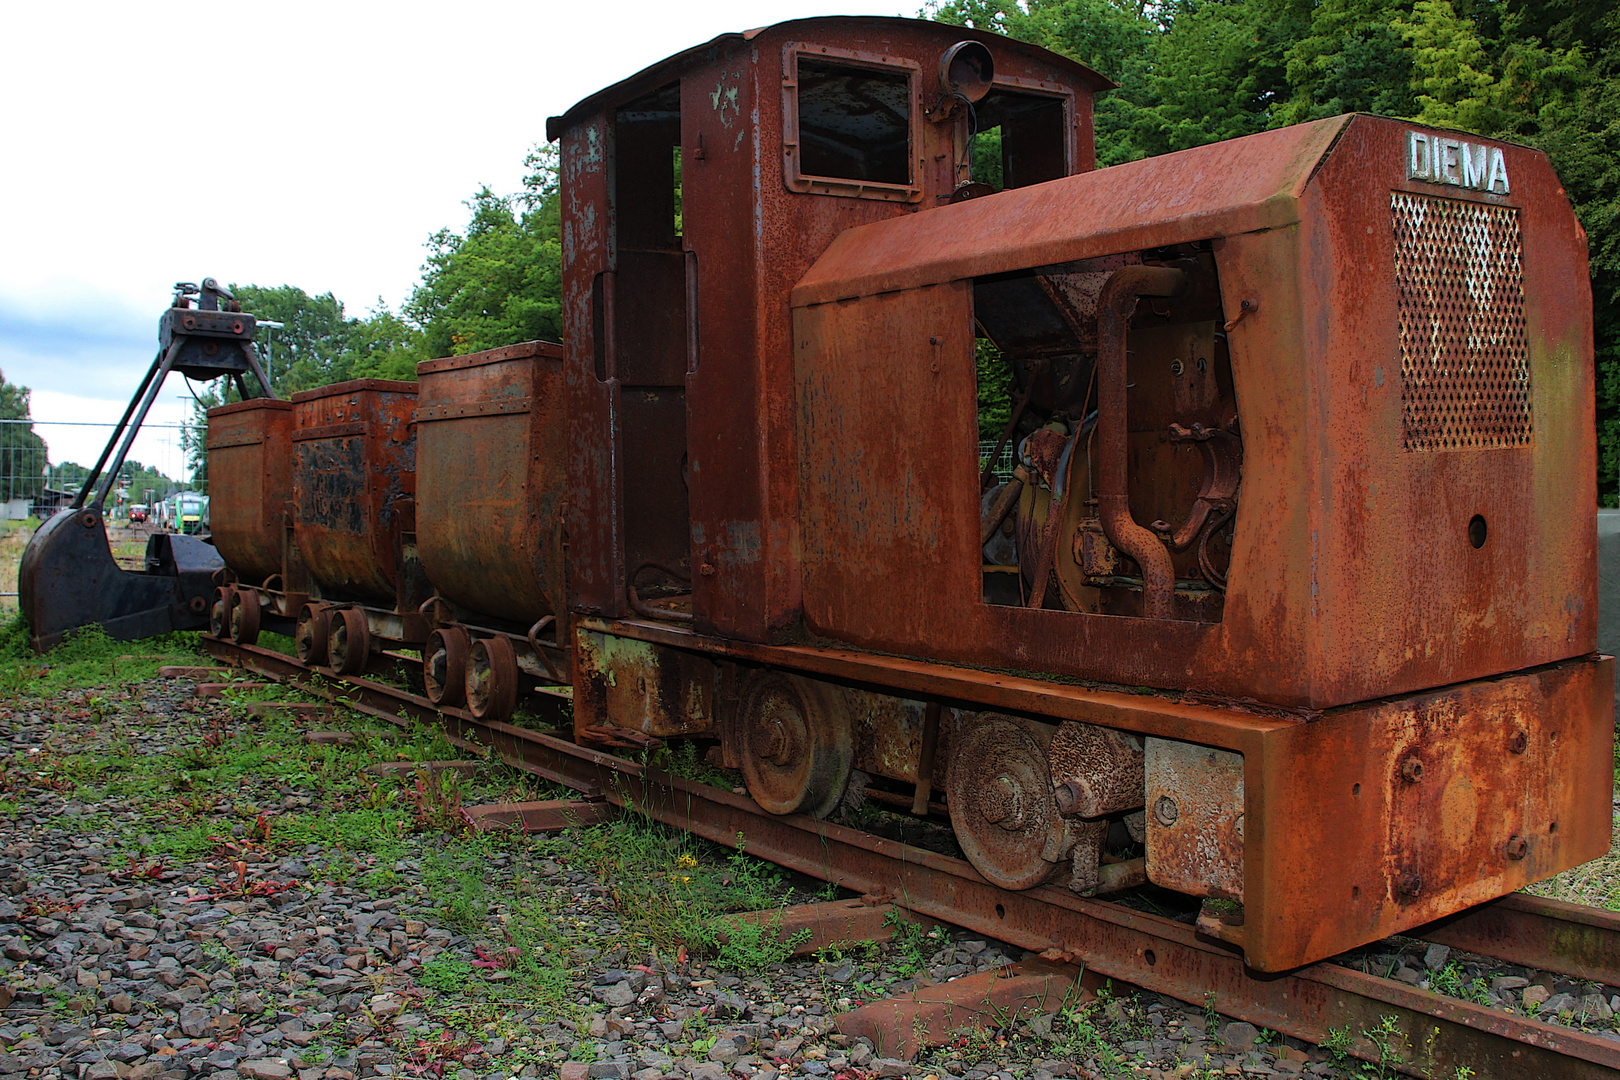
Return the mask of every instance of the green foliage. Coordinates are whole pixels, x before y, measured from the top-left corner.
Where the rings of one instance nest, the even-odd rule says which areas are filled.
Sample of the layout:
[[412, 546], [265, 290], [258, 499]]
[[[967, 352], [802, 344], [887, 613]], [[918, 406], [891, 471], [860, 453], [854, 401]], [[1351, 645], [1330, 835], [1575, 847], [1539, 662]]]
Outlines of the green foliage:
[[429, 240], [429, 256], [422, 281], [405, 307], [405, 314], [425, 332], [428, 352], [433, 356], [458, 355], [535, 339], [561, 340], [561, 283], [560, 208], [556, 149], [549, 146], [533, 150], [524, 163], [530, 170], [523, 193], [506, 199], [484, 188], [467, 204], [472, 216], [464, 235], [443, 229]]
[[0, 421], [7, 421], [0, 424], [0, 502], [19, 498], [36, 499], [44, 486], [43, 476], [46, 466], [46, 443], [33, 431], [30, 413], [30, 389], [7, 382], [0, 373]]
[[921, 922], [914, 921], [898, 907], [885, 917], [885, 925], [893, 928], [891, 944], [899, 956], [894, 963], [894, 971], [903, 978], [908, 978], [923, 970], [930, 955], [948, 938], [943, 928], [937, 925], [931, 927]]
[[1467, 978], [1465, 970], [1455, 961], [1448, 961], [1441, 969], [1432, 973], [1429, 980], [1429, 986], [1434, 991], [1484, 1005], [1490, 1005], [1489, 988], [1485, 979], [1477, 977], [1471, 980]]
[[1013, 401], [1013, 380], [1010, 367], [1002, 359], [1000, 353], [989, 340], [981, 338], [976, 341], [975, 357], [978, 393], [979, 442], [994, 442], [1000, 438], [1010, 418]]
[[0, 623], [0, 700], [28, 694], [52, 693], [71, 688], [121, 687], [154, 677], [162, 665], [194, 663], [196, 658], [195, 635], [177, 632], [132, 643], [111, 639], [100, 625], [88, 625], [70, 633], [65, 640], [42, 656], [34, 655], [30, 642], [31, 632], [24, 616], [17, 611]]
[[787, 958], [794, 942], [781, 940], [775, 928], [726, 917], [737, 913], [772, 910], [786, 904], [789, 889], [780, 868], [747, 855], [741, 847], [723, 855], [690, 835], [629, 814], [616, 823], [573, 831], [578, 860], [594, 865], [601, 877], [615, 882], [614, 899], [631, 947], [650, 946], [664, 955], [674, 955], [683, 946], [692, 952], [716, 957], [723, 967], [749, 972]]
[[1429, 125], [1483, 132], [1500, 128], [1500, 115], [1492, 100], [1495, 80], [1489, 71], [1490, 63], [1473, 22], [1458, 18], [1450, 0], [1416, 0], [1411, 21], [1396, 18], [1394, 25], [1413, 47], [1413, 84], [1419, 109], [1414, 119]]

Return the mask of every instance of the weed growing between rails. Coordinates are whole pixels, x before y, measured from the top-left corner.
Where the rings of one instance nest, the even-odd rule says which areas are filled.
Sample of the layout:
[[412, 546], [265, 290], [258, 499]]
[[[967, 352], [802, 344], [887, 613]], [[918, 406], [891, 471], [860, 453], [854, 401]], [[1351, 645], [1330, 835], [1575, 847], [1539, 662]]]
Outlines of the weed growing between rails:
[[750, 972], [787, 959], [797, 941], [779, 939], [779, 926], [732, 919], [728, 915], [781, 908], [798, 901], [783, 869], [746, 854], [741, 836], [736, 850], [730, 851], [633, 813], [626, 813], [618, 822], [572, 831], [553, 843], [567, 845], [575, 861], [592, 866], [601, 878], [614, 883], [608, 896], [627, 947], [667, 958], [698, 956], [712, 958], [722, 969]]

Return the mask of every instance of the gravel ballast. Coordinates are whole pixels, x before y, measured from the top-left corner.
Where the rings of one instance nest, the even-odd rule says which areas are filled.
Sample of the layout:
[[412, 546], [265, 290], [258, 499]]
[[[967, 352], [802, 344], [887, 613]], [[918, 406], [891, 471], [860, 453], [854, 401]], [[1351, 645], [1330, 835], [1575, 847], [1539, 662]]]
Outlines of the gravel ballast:
[[[475, 775], [368, 777], [361, 770], [373, 762], [467, 753], [357, 716], [333, 724], [356, 732], [353, 744], [308, 745], [292, 720], [248, 715], [240, 702], [198, 699], [187, 680], [154, 680], [71, 691], [49, 703], [24, 696], [0, 704], [0, 979], [11, 999], [0, 1017], [0, 1080], [355, 1080], [368, 1077], [563, 1078], [893, 1077], [1332, 1076], [1361, 1074], [1335, 1054], [1148, 993], [1128, 993], [992, 1031], [976, 1029], [910, 1063], [879, 1057], [869, 1043], [834, 1032], [835, 1015], [878, 997], [1004, 965], [1022, 955], [1009, 947], [941, 929], [797, 960], [738, 962], [659, 938], [657, 913], [712, 898], [683, 890], [737, 888], [752, 871], [734, 855], [688, 844], [630, 872], [602, 854], [669, 844], [623, 823], [526, 839], [470, 838], [454, 829], [455, 809], [474, 802], [559, 796], [495, 764]], [[1444, 975], [1475, 999], [1612, 1031], [1620, 995], [1538, 973], [1385, 942], [1360, 957], [1369, 969], [1420, 985]], [[814, 899], [803, 882], [780, 884], [782, 902]]]

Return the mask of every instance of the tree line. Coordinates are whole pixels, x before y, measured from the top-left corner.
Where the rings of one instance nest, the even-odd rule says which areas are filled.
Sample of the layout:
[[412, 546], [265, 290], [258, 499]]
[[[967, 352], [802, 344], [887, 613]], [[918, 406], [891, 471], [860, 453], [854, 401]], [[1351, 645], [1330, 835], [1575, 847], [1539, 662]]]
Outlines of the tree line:
[[[1100, 167], [1347, 112], [1373, 112], [1536, 146], [1548, 154], [1589, 237], [1597, 363], [1600, 499], [1616, 506], [1620, 465], [1620, 51], [1620, 6], [1601, 0], [931, 0], [923, 16], [1025, 39], [1091, 66], [1120, 85], [1096, 101], [1095, 128]], [[443, 230], [429, 238], [421, 280], [401, 309], [352, 318], [330, 293], [312, 298], [294, 286], [237, 286], [246, 310], [288, 325], [269, 340], [278, 395], [355, 377], [413, 378], [416, 361], [541, 338], [560, 339], [560, 225], [556, 150], [543, 146], [529, 153], [523, 191], [505, 198], [482, 188], [468, 203], [471, 218], [463, 231]], [[986, 370], [986, 416], [995, 413], [1004, 390]]]

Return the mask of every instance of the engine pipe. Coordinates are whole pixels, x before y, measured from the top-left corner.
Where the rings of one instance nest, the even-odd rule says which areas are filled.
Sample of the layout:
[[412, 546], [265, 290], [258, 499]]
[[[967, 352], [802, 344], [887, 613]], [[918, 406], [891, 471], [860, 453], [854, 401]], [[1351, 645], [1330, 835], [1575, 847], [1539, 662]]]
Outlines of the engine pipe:
[[1103, 287], [1098, 300], [1098, 414], [1097, 433], [1100, 457], [1097, 493], [1101, 525], [1108, 541], [1137, 562], [1143, 575], [1145, 617], [1161, 619], [1173, 619], [1174, 569], [1170, 553], [1158, 536], [1134, 520], [1128, 499], [1127, 389], [1126, 336], [1138, 299], [1143, 296], [1169, 297], [1182, 290], [1186, 275], [1173, 268], [1138, 265], [1115, 270]]

